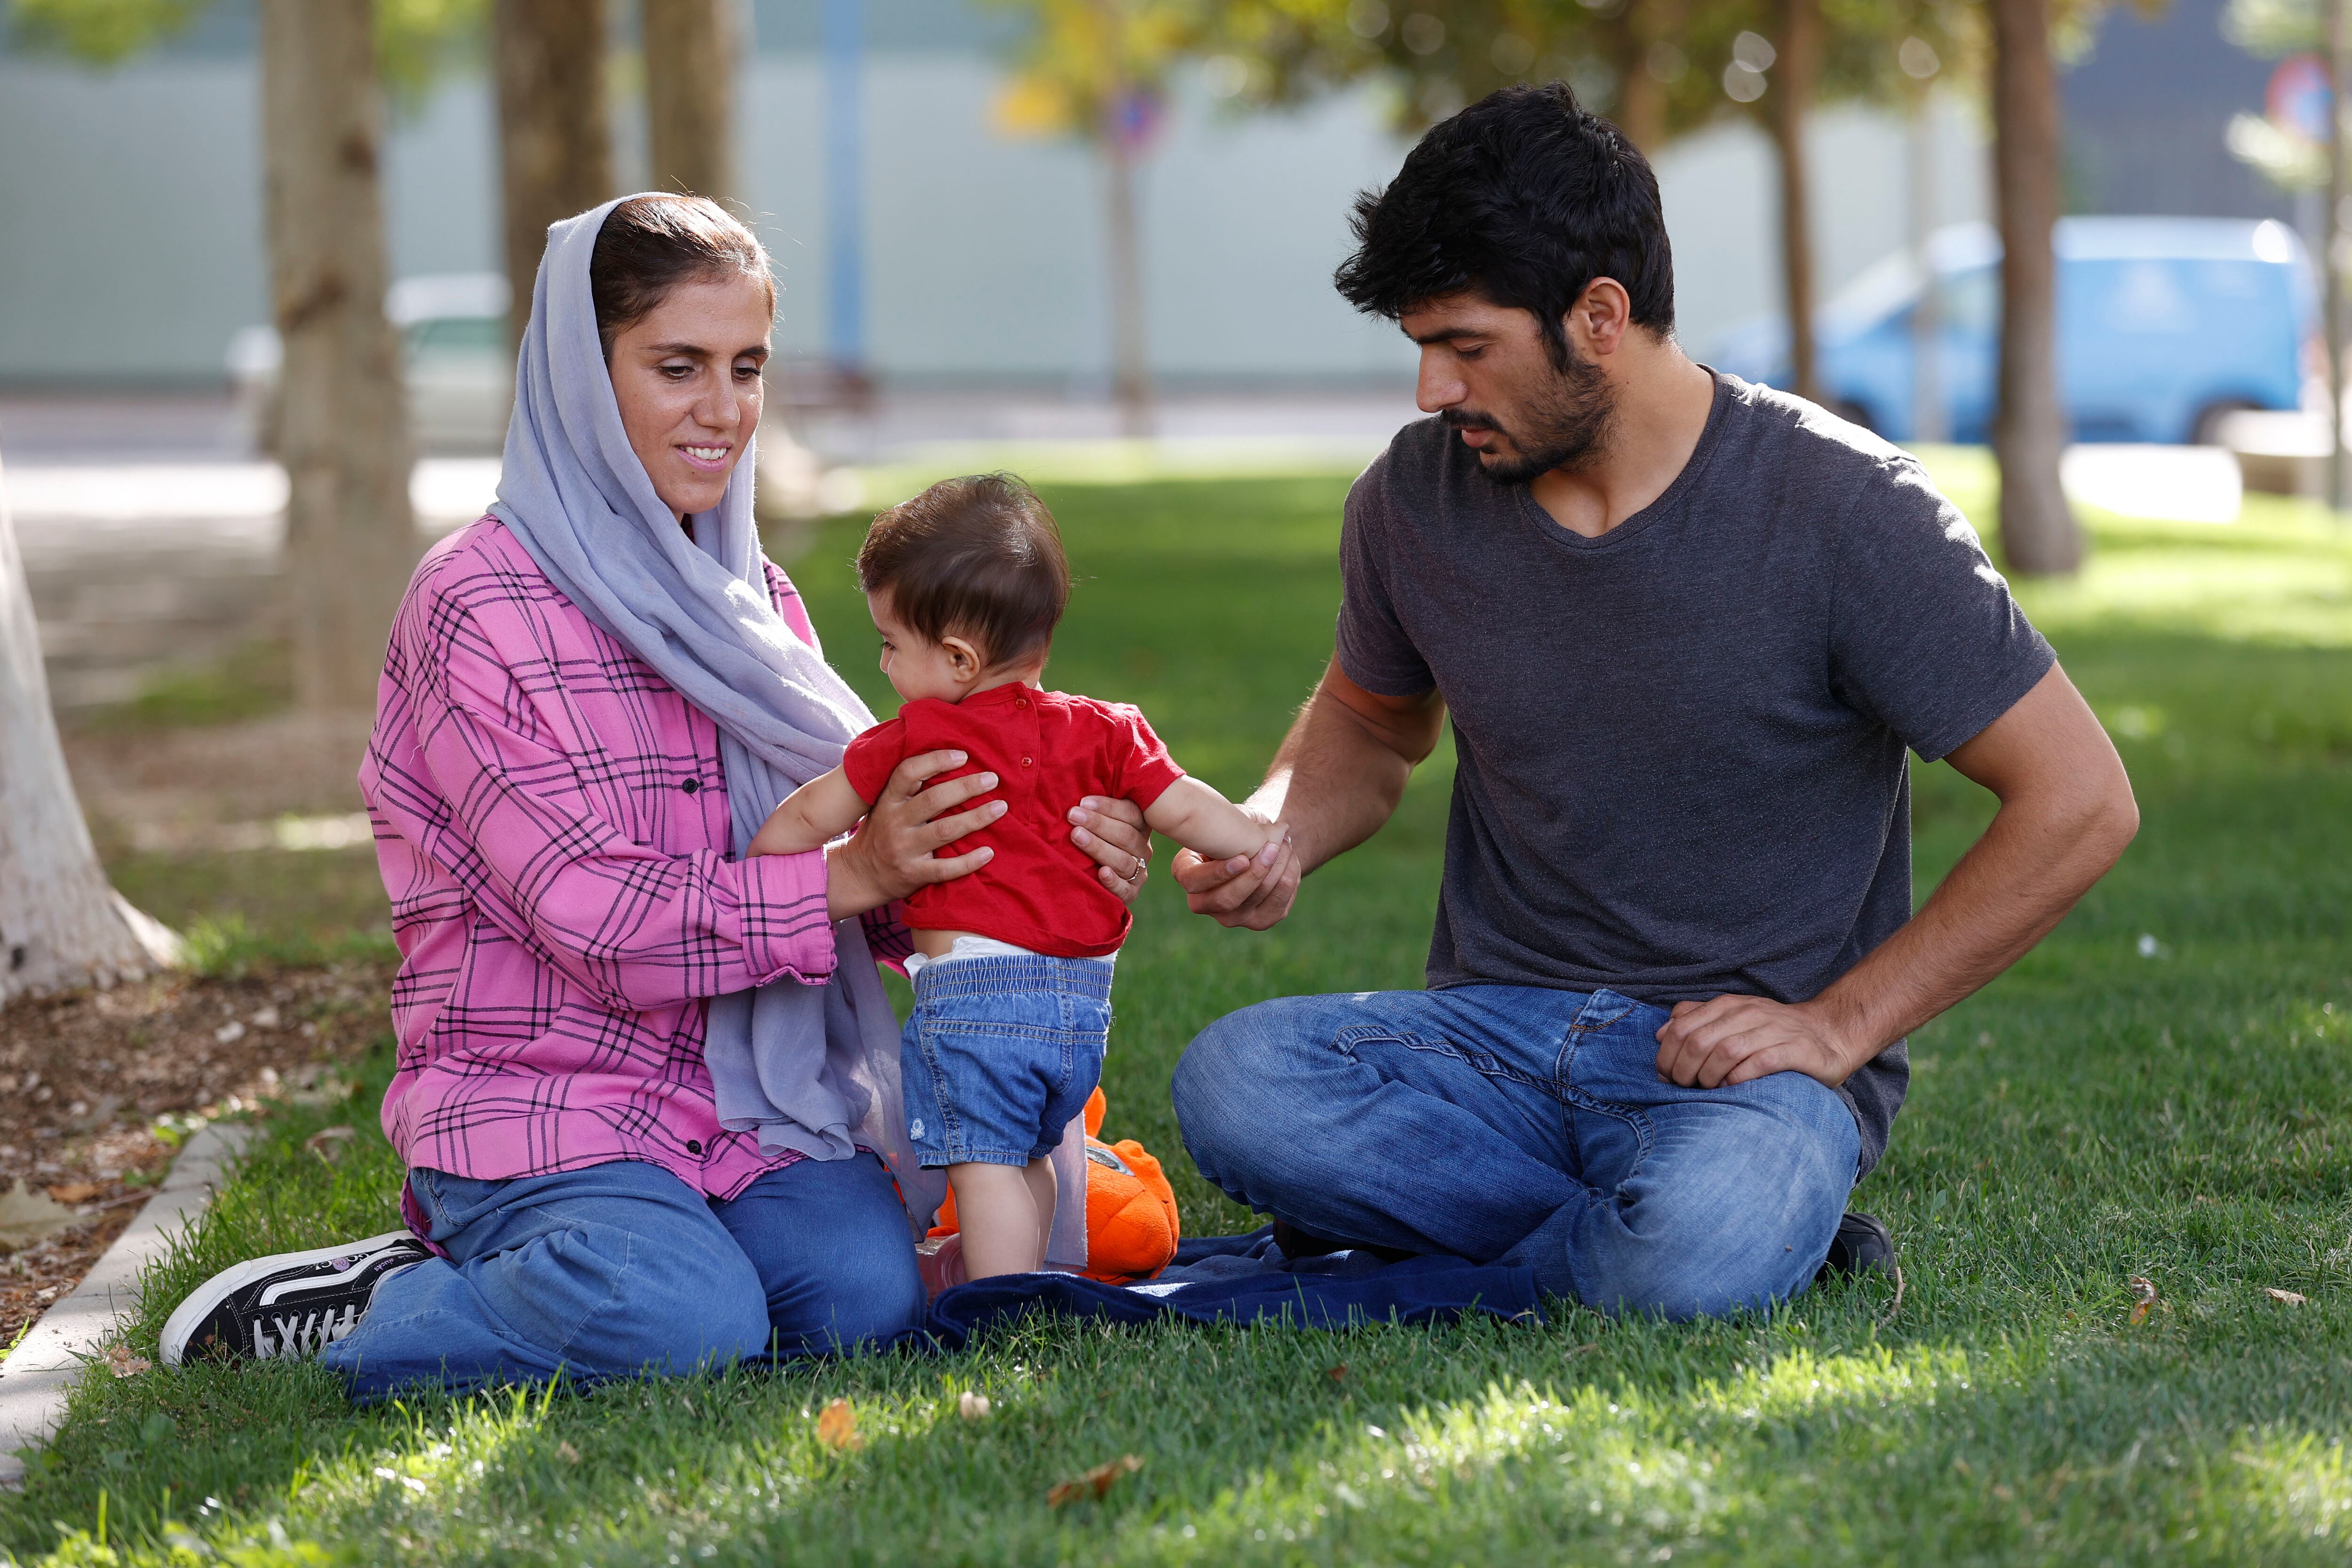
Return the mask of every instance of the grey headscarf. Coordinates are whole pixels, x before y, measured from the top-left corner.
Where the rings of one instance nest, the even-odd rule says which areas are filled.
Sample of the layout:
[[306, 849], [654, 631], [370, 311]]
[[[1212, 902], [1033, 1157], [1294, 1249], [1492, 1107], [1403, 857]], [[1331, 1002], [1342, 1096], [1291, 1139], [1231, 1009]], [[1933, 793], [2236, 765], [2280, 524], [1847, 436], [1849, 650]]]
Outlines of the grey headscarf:
[[[837, 766], [846, 742], [875, 721], [857, 694], [774, 611], [751, 505], [755, 453], [749, 438], [718, 507], [691, 516], [692, 542], [655, 491], [625, 434], [602, 351], [591, 292], [590, 257], [613, 202], [551, 226], [519, 355], [514, 405], [494, 510], [564, 597], [644, 661], [719, 727], [735, 852], [740, 855], [778, 803], [800, 784]], [[898, 1071], [898, 1027], [856, 918], [835, 926], [836, 968], [822, 987], [785, 978], [710, 1001], [706, 1056], [723, 1126], [758, 1132], [764, 1152], [795, 1150], [820, 1161], [848, 1158], [859, 1143], [881, 1151], [896, 1172], [916, 1223], [927, 1222], [943, 1189], [937, 1173], [919, 1173], [906, 1143]]]

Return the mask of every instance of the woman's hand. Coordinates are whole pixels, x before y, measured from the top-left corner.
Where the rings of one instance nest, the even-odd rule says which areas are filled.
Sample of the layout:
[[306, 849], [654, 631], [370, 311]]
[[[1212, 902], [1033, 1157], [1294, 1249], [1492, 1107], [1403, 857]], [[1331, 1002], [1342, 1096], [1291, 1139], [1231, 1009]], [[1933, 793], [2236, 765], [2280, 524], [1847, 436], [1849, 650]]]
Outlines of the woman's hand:
[[1129, 800], [1087, 796], [1067, 814], [1072, 826], [1071, 841], [1098, 863], [1097, 875], [1104, 886], [1131, 904], [1148, 876], [1151, 839], [1141, 810]]
[[836, 921], [875, 910], [928, 885], [961, 877], [987, 863], [994, 852], [984, 847], [954, 858], [938, 858], [935, 851], [998, 820], [1009, 807], [1000, 799], [967, 811], [957, 810], [963, 804], [997, 787], [998, 776], [987, 771], [925, 788], [928, 779], [962, 765], [969, 759], [961, 751], [934, 751], [902, 761], [851, 840], [826, 852], [828, 917]]

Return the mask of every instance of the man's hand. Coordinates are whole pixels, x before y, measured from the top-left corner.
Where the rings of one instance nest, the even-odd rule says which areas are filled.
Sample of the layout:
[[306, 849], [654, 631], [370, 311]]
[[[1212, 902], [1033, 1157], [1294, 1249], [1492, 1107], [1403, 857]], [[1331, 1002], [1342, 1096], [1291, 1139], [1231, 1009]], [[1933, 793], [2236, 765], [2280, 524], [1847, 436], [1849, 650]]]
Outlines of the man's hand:
[[1876, 1050], [1858, 1047], [1833, 1026], [1817, 1005], [1790, 1005], [1751, 995], [1722, 994], [1703, 1002], [1686, 1001], [1675, 1005], [1668, 1022], [1656, 1032], [1660, 1047], [1656, 1066], [1662, 1077], [1681, 1086], [1713, 1089], [1747, 1082], [1783, 1069], [1801, 1072], [1834, 1089]]
[[1226, 926], [1265, 931], [1286, 917], [1296, 899], [1304, 867], [1286, 825], [1267, 820], [1263, 812], [1244, 803], [1240, 810], [1268, 826], [1269, 838], [1258, 854], [1209, 861], [1190, 849], [1181, 850], [1172, 861], [1171, 873], [1187, 893], [1188, 908]]

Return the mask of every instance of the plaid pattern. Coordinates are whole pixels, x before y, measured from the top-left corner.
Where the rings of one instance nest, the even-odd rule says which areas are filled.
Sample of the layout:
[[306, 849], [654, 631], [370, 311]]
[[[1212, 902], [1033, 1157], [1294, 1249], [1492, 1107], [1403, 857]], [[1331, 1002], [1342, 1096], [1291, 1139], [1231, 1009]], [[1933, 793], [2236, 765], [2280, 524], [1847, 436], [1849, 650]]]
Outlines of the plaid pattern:
[[[403, 962], [392, 997], [399, 1061], [383, 1108], [385, 1131], [405, 1163], [483, 1180], [544, 1174], [625, 1159], [656, 1163], [712, 1197], [726, 1198], [797, 1155], [762, 1156], [755, 1136], [720, 1129], [703, 1054], [707, 998], [785, 976], [822, 984], [835, 963], [821, 853], [729, 861], [729, 823], [716, 725], [559, 594], [502, 523], [487, 517], [436, 545], [417, 570], [393, 626], [373, 734], [361, 773]], [[866, 917], [875, 954], [895, 964], [911, 950], [897, 905]], [[774, 605], [799, 636], [818, 642], [795, 589], [769, 564]]]

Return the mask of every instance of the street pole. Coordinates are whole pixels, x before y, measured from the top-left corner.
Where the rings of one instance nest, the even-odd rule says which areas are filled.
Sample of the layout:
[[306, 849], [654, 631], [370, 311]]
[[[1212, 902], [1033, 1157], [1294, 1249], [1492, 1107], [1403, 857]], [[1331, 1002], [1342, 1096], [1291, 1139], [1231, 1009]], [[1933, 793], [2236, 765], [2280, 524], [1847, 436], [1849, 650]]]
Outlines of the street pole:
[[865, 245], [862, 63], [864, 27], [862, 0], [823, 0], [823, 44], [825, 65], [826, 135], [825, 139], [828, 299], [828, 352], [836, 398], [855, 405], [862, 402], [866, 386]]
[[2329, 185], [2322, 258], [2325, 295], [2329, 432], [2328, 502], [2340, 518], [2347, 505], [2347, 455], [2345, 430], [2347, 377], [2344, 358], [2346, 337], [2344, 278], [2346, 208], [2352, 200], [2352, 170], [2347, 170], [2344, 90], [2352, 70], [2352, 0], [2330, 0], [2328, 14], [2329, 134]]

